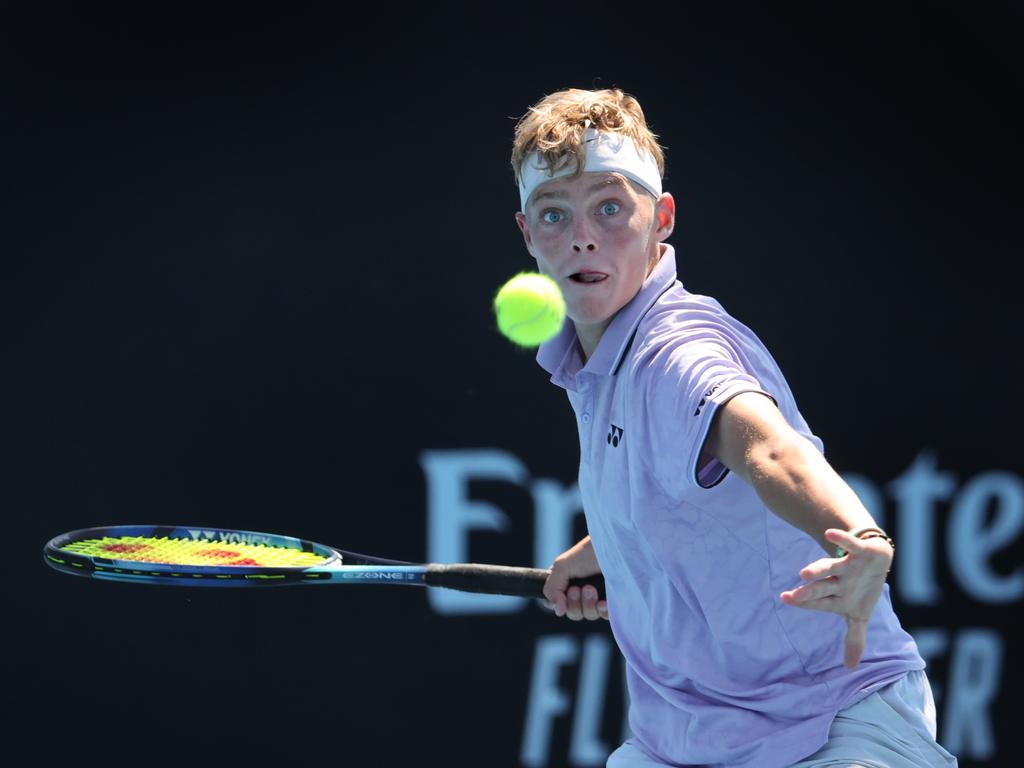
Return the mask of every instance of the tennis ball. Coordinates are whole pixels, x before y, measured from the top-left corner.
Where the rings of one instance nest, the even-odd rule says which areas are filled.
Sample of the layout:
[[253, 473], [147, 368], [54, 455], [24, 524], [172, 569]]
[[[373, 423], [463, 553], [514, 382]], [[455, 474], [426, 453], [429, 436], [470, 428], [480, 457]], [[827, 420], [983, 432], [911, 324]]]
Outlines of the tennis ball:
[[512, 278], [501, 287], [493, 302], [499, 330], [506, 338], [523, 347], [536, 347], [553, 337], [559, 332], [565, 319], [566, 309], [563, 296], [557, 284], [548, 276], [538, 273], [523, 272]]

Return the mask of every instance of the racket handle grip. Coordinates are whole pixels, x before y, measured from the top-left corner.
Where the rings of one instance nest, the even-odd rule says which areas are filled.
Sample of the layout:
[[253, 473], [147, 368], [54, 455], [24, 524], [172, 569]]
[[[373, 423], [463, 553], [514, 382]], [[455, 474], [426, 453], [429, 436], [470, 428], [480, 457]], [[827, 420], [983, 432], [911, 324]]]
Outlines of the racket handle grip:
[[[471, 564], [432, 564], [427, 566], [425, 582], [428, 586], [445, 588], [468, 592], [506, 595], [544, 599], [543, 586], [550, 573], [548, 569], [540, 569], [506, 566]], [[604, 576], [599, 574], [594, 576], [570, 580], [570, 586], [593, 585], [598, 591], [599, 599], [606, 599]]]

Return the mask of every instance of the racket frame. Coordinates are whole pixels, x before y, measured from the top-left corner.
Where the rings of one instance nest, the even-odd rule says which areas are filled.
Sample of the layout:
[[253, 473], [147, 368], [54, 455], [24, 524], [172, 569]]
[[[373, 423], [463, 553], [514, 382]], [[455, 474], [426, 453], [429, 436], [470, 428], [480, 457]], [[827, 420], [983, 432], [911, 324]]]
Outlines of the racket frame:
[[[54, 537], [43, 547], [44, 562], [56, 570], [69, 574], [107, 580], [152, 584], [213, 587], [261, 587], [340, 583], [389, 584], [447, 588], [462, 591], [544, 599], [542, 588], [551, 571], [543, 569], [473, 564], [426, 564], [368, 556], [293, 537], [252, 531], [201, 526], [117, 525], [74, 530]], [[320, 555], [326, 558], [322, 563], [310, 566], [195, 565], [149, 562], [83, 554], [62, 549], [67, 545], [81, 540], [126, 537], [165, 538], [221, 544], [240, 543], [281, 547]], [[594, 584], [601, 598], [605, 597], [604, 578], [599, 575], [571, 580], [570, 585]]]
[[[186, 586], [225, 587], [281, 586], [342, 581], [381, 582], [422, 586], [427, 566], [406, 561], [384, 559], [338, 549], [305, 539], [253, 531], [197, 526], [117, 525], [74, 530], [55, 537], [44, 546], [44, 561], [60, 572], [106, 580], [155, 583]], [[326, 558], [322, 563], [312, 566], [193, 565], [149, 562], [81, 554], [62, 549], [68, 544], [88, 539], [106, 538], [136, 537], [181, 539], [219, 544], [242, 543], [281, 547], [312, 553]]]

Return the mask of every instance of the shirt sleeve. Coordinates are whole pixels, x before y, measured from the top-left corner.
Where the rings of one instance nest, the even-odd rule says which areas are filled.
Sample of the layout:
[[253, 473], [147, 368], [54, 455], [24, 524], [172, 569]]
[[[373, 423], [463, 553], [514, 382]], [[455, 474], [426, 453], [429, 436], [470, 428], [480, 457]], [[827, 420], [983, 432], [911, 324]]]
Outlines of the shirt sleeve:
[[643, 426], [645, 455], [656, 480], [669, 495], [677, 498], [696, 489], [709, 489], [721, 482], [730, 471], [714, 458], [703, 468], [697, 464], [718, 407], [742, 392], [758, 392], [770, 398], [778, 405], [776, 398], [764, 389], [758, 379], [745, 366], [733, 346], [723, 337], [710, 334], [698, 340], [689, 340], [658, 349], [641, 369], [640, 388], [643, 396], [635, 399], [641, 409], [640, 422]]

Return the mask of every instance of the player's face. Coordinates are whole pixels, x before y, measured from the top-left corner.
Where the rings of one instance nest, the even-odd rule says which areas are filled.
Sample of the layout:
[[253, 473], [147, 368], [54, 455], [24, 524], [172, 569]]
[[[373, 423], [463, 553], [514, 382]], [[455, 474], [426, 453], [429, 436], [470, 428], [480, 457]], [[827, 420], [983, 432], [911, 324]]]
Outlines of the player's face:
[[516, 213], [516, 218], [531, 254], [537, 261], [539, 271], [553, 278], [561, 288], [566, 301], [567, 311], [581, 335], [599, 336], [617, 312], [637, 294], [660, 256], [659, 243], [672, 231], [659, 229], [653, 196], [616, 173], [585, 173], [575, 179], [554, 179], [539, 186], [532, 195], [525, 212]]

